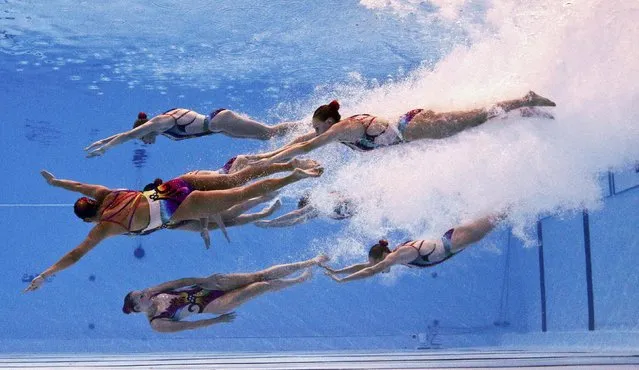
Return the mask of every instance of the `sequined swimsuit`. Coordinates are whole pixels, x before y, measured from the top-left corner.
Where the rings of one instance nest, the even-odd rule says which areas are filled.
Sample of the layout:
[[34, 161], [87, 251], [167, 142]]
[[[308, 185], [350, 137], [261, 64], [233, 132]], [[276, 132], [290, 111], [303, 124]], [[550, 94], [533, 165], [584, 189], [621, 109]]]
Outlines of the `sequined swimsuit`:
[[159, 294], [167, 294], [172, 296], [169, 306], [149, 319], [151, 322], [156, 319], [167, 319], [173, 321], [177, 321], [191, 314], [202, 313], [208, 304], [224, 295], [225, 291], [215, 290], [207, 290], [197, 286], [191, 286]]

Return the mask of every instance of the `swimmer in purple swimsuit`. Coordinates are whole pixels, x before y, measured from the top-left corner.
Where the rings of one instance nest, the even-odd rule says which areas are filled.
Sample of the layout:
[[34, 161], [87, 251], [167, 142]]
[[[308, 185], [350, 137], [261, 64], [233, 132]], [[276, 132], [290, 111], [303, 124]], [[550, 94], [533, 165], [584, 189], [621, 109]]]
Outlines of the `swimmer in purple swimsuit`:
[[[449, 230], [438, 240], [420, 240], [408, 241], [400, 245], [391, 251], [386, 240], [380, 240], [379, 243], [370, 248], [367, 262], [353, 265], [340, 269], [334, 269], [324, 265], [327, 275], [337, 282], [345, 282], [367, 278], [379, 273], [389, 272], [390, 268], [395, 265], [403, 265], [409, 267], [423, 268], [435, 266], [447, 260], [474, 243], [478, 242], [494, 229], [494, 228], [505, 216], [502, 214], [487, 216]], [[337, 274], [350, 274], [340, 278]]]
[[[41, 174], [50, 185], [85, 194], [74, 205], [75, 215], [85, 221], [97, 224], [91, 230], [83, 242], [34, 279], [25, 291], [35, 290], [44, 282], [47, 277], [71, 266], [102, 241], [107, 238], [118, 235], [144, 235], [165, 228], [177, 228], [185, 222], [198, 221], [207, 226], [210, 217], [220, 218], [220, 214], [255, 198], [266, 196], [285, 186], [309, 177], [319, 177], [323, 170], [317, 166], [311, 169], [293, 168], [292, 163], [279, 164], [275, 167], [252, 167], [242, 171], [258, 171], [256, 177], [283, 171], [293, 171], [285, 177], [264, 179], [247, 185], [230, 183], [232, 186], [218, 190], [205, 190], [217, 179], [210, 179], [211, 175], [185, 175], [162, 184], [151, 190], [143, 192], [132, 190], [115, 190], [99, 185], [91, 185], [68, 180], [57, 179], [49, 172], [42, 170]], [[229, 177], [234, 175], [216, 175], [215, 176]]]
[[134, 139], [139, 139], [147, 144], [153, 144], [158, 135], [162, 135], [172, 140], [181, 140], [220, 133], [231, 137], [264, 140], [268, 140], [274, 137], [283, 135], [296, 126], [299, 122], [286, 122], [275, 125], [269, 126], [240, 115], [228, 109], [218, 109], [207, 115], [201, 114], [192, 110], [181, 108], [174, 108], [148, 120], [146, 113], [140, 112], [131, 130], [97, 141], [85, 148], [88, 158], [102, 155], [109, 149], [124, 142]]
[[[419, 109], [412, 110], [395, 120], [391, 121], [367, 114], [359, 114], [343, 119], [339, 113], [340, 104], [336, 101], [318, 107], [313, 116], [313, 126], [316, 133], [310, 133], [279, 149], [268, 153], [244, 156], [253, 163], [276, 163], [295, 156], [306, 153], [332, 142], [339, 142], [357, 151], [368, 151], [379, 148], [424, 139], [443, 139], [484, 123], [499, 116], [503, 113], [522, 108], [545, 106], [553, 106], [557, 104], [531, 91], [522, 98], [499, 102], [490, 107], [466, 111], [458, 111], [438, 113], [431, 110]], [[531, 109], [526, 109], [526, 115], [530, 116]], [[548, 115], [539, 114], [548, 119]]]
[[[200, 328], [220, 323], [231, 322], [235, 317], [233, 310], [250, 300], [262, 294], [287, 288], [303, 282], [311, 278], [311, 267], [326, 262], [329, 258], [321, 255], [309, 260], [288, 264], [274, 266], [262, 271], [251, 273], [223, 274], [216, 274], [203, 278], [186, 278], [164, 283], [154, 287], [131, 292], [126, 295], [122, 309], [125, 314], [136, 313], [145, 313], [152, 328], [159, 332], [175, 332]], [[216, 317], [194, 321], [187, 321], [182, 319], [195, 314], [204, 314], [221, 315]], [[285, 278], [299, 270], [306, 270], [296, 278]]]

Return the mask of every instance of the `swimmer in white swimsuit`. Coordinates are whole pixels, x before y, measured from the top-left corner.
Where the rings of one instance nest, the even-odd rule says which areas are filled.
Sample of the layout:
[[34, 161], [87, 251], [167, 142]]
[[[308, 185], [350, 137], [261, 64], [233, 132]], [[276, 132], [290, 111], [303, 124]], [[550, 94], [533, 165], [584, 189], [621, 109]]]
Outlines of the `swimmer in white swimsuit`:
[[[358, 151], [369, 151], [379, 148], [425, 139], [443, 139], [449, 137], [498, 117], [502, 114], [516, 109], [545, 106], [550, 107], [557, 105], [550, 100], [531, 91], [522, 98], [498, 102], [489, 107], [465, 111], [456, 111], [439, 113], [425, 109], [413, 109], [396, 120], [388, 120], [368, 114], [359, 114], [343, 119], [339, 113], [340, 104], [335, 100], [316, 109], [313, 116], [313, 125], [316, 135], [306, 134], [289, 144], [269, 153], [244, 156], [254, 164], [277, 163], [288, 158], [307, 153], [332, 142], [338, 142]], [[529, 115], [536, 115], [534, 110], [528, 109]], [[545, 115], [545, 119], [553, 116]]]
[[[447, 260], [472, 244], [478, 242], [494, 229], [494, 228], [505, 216], [501, 214], [483, 217], [472, 222], [449, 230], [438, 240], [423, 240], [407, 241], [391, 251], [386, 240], [381, 240], [370, 249], [367, 262], [354, 265], [340, 269], [334, 269], [324, 265], [327, 275], [337, 282], [346, 282], [370, 277], [376, 274], [389, 272], [390, 268], [395, 265], [403, 265], [409, 267], [425, 268], [434, 266]], [[340, 278], [337, 274], [350, 274]]]
[[181, 108], [174, 108], [148, 120], [146, 113], [140, 112], [131, 130], [97, 141], [85, 148], [88, 157], [102, 156], [108, 149], [132, 139], [139, 139], [146, 144], [153, 144], [158, 135], [162, 135], [172, 140], [181, 140], [220, 133], [231, 137], [264, 140], [268, 140], [274, 137], [284, 135], [298, 123], [296, 122], [286, 122], [275, 125], [269, 126], [240, 115], [228, 109], [218, 109], [207, 115], [201, 114], [192, 110]]

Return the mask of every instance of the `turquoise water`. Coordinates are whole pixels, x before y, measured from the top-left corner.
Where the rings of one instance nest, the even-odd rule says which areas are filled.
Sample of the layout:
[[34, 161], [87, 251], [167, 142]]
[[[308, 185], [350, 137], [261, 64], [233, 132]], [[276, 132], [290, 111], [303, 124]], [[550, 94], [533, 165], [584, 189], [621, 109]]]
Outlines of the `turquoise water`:
[[[0, 227], [3, 237], [0, 339], [4, 352], [258, 351], [354, 350], [491, 347], [575, 347], [625, 349], [639, 347], [639, 271], [637, 140], [637, 53], [632, 46], [639, 35], [637, 5], [588, 1], [577, 4], [550, 2], [390, 1], [273, 1], [259, 5], [249, 1], [191, 2], [177, 7], [167, 2], [112, 2], [107, 5], [57, 0], [46, 3], [5, 1], [0, 3], [1, 151]], [[359, 202], [362, 211], [352, 219], [338, 222], [321, 218], [287, 229], [260, 229], [251, 225], [230, 229], [231, 244], [213, 232], [213, 248], [205, 251], [198, 234], [164, 230], [141, 238], [116, 237], [103, 242], [73, 267], [59, 274], [35, 293], [23, 294], [28, 281], [80, 242], [90, 229], [70, 211], [76, 195], [48, 186], [38, 173], [45, 168], [59, 177], [116, 188], [138, 189], [157, 177], [168, 179], [194, 169], [217, 169], [232, 155], [271, 149], [285, 141], [262, 142], [232, 139], [219, 135], [178, 142], [161, 139], [152, 147], [129, 141], [98, 158], [85, 159], [82, 147], [128, 128], [139, 110], [155, 115], [177, 105], [205, 113], [223, 106], [268, 123], [309, 118], [315, 107], [336, 98], [342, 102], [342, 115], [365, 113], [392, 116], [419, 107], [443, 111], [489, 105], [493, 101], [521, 96], [531, 88], [557, 102], [553, 121], [506, 117], [444, 141], [415, 143], [360, 155], [334, 144], [312, 154], [327, 170], [320, 180], [305, 180], [282, 191], [282, 213], [295, 207], [298, 196], [309, 189], [320, 203], [329, 191], [338, 189]], [[127, 292], [177, 278], [223, 272], [247, 272], [328, 252], [338, 266], [362, 259], [369, 245], [385, 235], [395, 244], [409, 238], [436, 238], [453, 225], [506, 206], [512, 210], [509, 219], [486, 239], [440, 266], [420, 271], [397, 268], [389, 275], [338, 286], [317, 270], [313, 281], [256, 299], [239, 308], [235, 323], [175, 334], [154, 334], [143, 315], [122, 315], [122, 299]], [[145, 251], [143, 259], [133, 255], [138, 247]]]

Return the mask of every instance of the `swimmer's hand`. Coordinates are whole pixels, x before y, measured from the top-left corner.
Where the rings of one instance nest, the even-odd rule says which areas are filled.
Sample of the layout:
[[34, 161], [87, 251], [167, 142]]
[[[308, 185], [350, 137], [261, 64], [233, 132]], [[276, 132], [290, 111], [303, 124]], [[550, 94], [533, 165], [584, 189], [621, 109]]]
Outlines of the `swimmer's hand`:
[[208, 231], [209, 230], [202, 230], [200, 233], [202, 238], [204, 241], [205, 247], [206, 249], [210, 249], [211, 244], [210, 239], [210, 235]]
[[342, 279], [338, 277], [333, 273], [329, 271], [326, 271], [325, 274], [335, 281], [339, 283], [342, 283], [343, 281]]
[[200, 225], [201, 229], [200, 234], [205, 244], [205, 249], [209, 249], [211, 244], [210, 240], [210, 236], [208, 228], [208, 218], [201, 218], [200, 221]]
[[51, 173], [45, 170], [40, 171], [40, 173], [44, 178], [47, 182], [48, 184], [53, 185], [54, 179], [55, 181], [55, 176]]
[[86, 156], [86, 158], [90, 158], [94, 157], [101, 156], [105, 151], [104, 147], [99, 147], [99, 148], [91, 150]]
[[324, 263], [320, 263], [319, 266], [323, 268], [328, 272], [332, 273], [333, 274], [337, 273], [337, 271], [333, 269], [329, 266]]
[[34, 291], [36, 290], [44, 283], [45, 279], [42, 275], [38, 275], [37, 277], [32, 280], [30, 284], [27, 288], [23, 290], [23, 292]]
[[229, 313], [223, 314], [217, 317], [216, 320], [219, 323], [229, 323], [234, 321], [236, 317], [236, 313], [235, 312], [231, 312]]
[[109, 139], [105, 139], [99, 140], [84, 148], [85, 151], [90, 151], [95, 148], [103, 145], [110, 141]]

